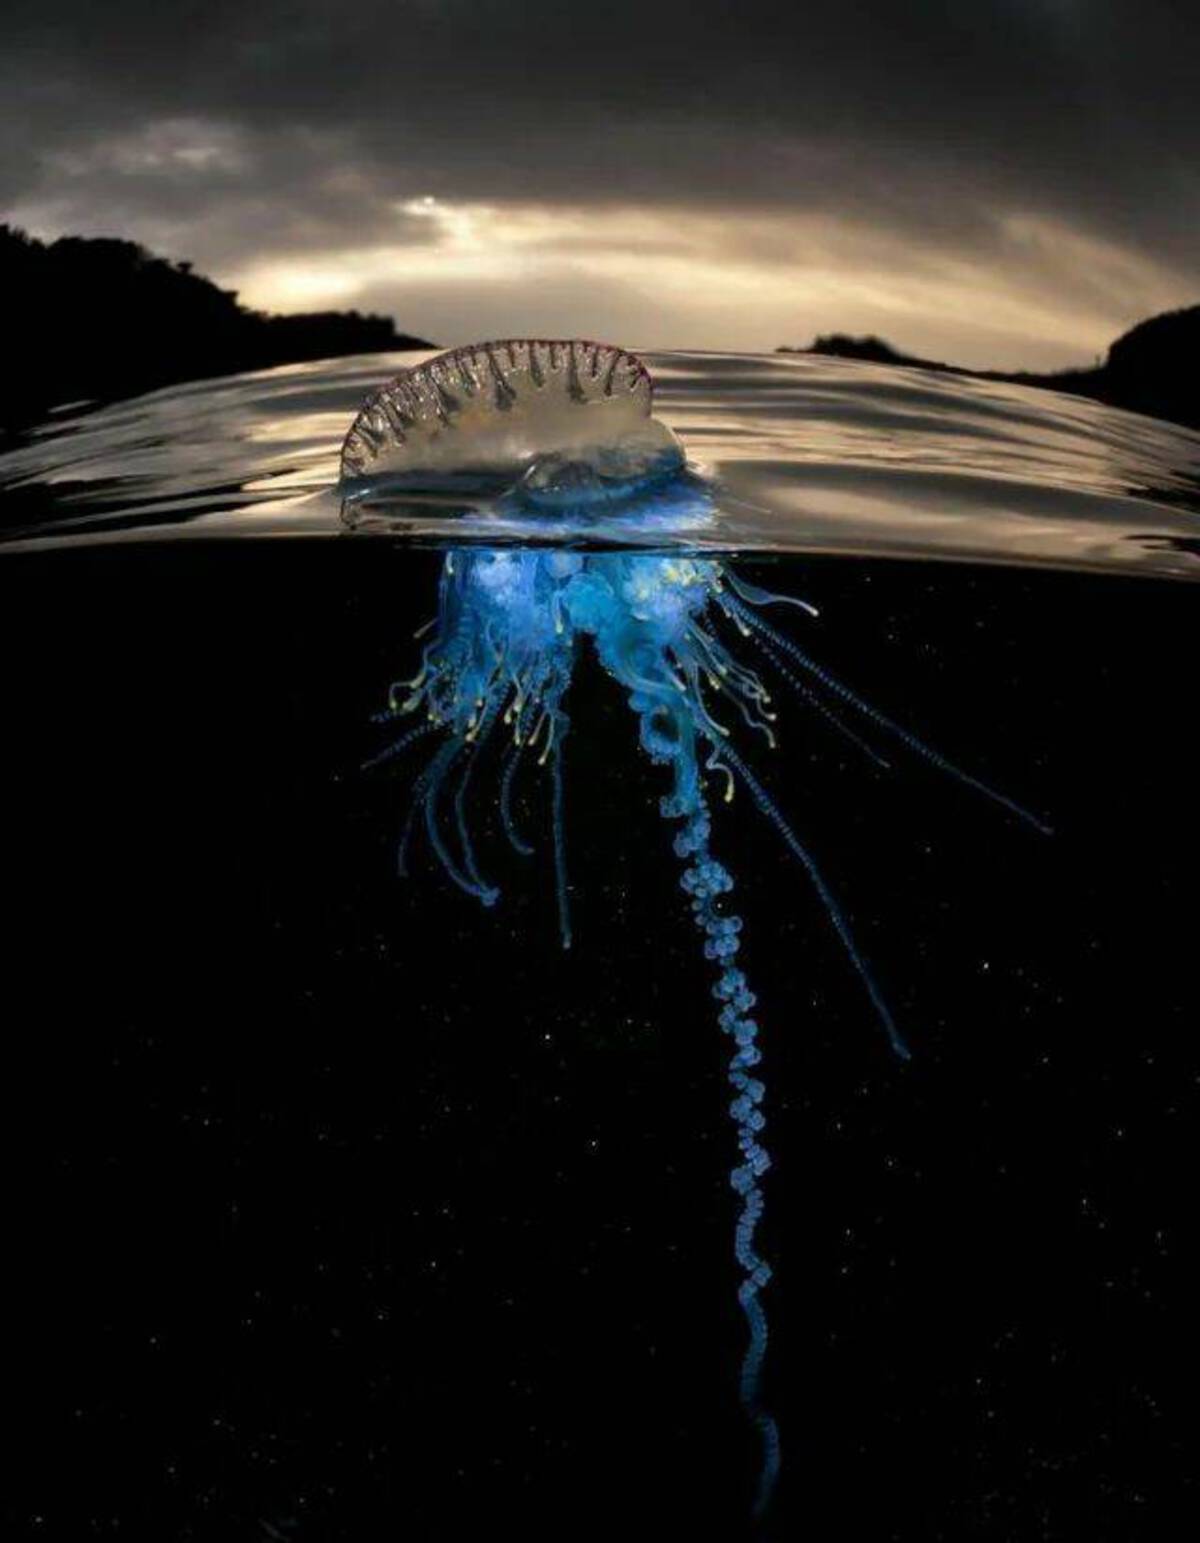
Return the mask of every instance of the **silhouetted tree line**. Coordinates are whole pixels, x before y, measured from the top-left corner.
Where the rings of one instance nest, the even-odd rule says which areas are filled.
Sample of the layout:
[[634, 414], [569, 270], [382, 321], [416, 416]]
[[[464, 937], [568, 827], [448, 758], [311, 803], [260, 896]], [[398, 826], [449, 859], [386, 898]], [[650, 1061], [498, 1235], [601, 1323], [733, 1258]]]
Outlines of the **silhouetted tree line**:
[[[190, 263], [161, 259], [134, 242], [117, 239], [66, 237], [47, 243], [0, 223], [0, 313], [7, 356], [0, 377], [0, 431], [37, 418], [52, 406], [83, 399], [114, 399], [180, 381], [347, 354], [430, 348], [428, 341], [397, 332], [392, 318], [353, 311], [271, 315], [246, 309], [232, 292], [193, 272]], [[1073, 393], [1193, 426], [1200, 426], [1200, 305], [1147, 318], [1115, 341], [1097, 367], [1048, 373], [978, 371], [904, 354], [879, 337], [825, 334], [807, 348], [781, 348], [779, 352], [827, 355], [996, 379]]]
[[1200, 309], [1199, 305], [1160, 314], [1142, 321], [1111, 344], [1104, 362], [1093, 367], [1048, 373], [979, 371], [905, 354], [876, 336], [819, 335], [808, 348], [780, 348], [777, 352], [816, 354], [908, 366], [1011, 382], [1086, 396], [1112, 405], [1200, 428]]
[[350, 311], [271, 316], [240, 306], [236, 294], [193, 272], [190, 263], [168, 261], [127, 240], [65, 237], [46, 244], [9, 225], [0, 225], [0, 307], [6, 355], [0, 383], [0, 430], [36, 418], [55, 405], [83, 399], [113, 399], [179, 381], [346, 354], [430, 347], [424, 340], [399, 333], [390, 318]]

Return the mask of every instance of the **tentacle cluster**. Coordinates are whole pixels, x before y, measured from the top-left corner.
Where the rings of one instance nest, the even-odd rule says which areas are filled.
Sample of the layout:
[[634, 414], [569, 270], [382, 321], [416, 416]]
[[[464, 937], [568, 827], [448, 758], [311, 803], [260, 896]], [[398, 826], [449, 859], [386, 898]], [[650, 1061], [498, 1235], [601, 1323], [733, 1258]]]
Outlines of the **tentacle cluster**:
[[[386, 717], [393, 719], [424, 709], [428, 723], [407, 732], [368, 764], [388, 759], [431, 730], [442, 729], [444, 739], [414, 783], [413, 798], [400, 841], [398, 866], [405, 874], [414, 827], [422, 816], [430, 845], [450, 878], [462, 889], [490, 907], [499, 898], [499, 889], [483, 878], [468, 826], [467, 795], [478, 758], [499, 724], [510, 732], [511, 742], [501, 781], [500, 807], [503, 826], [514, 849], [526, 856], [532, 850], [517, 831], [511, 807], [512, 787], [521, 755], [533, 752], [540, 764], [550, 763], [554, 784], [554, 834], [561, 928], [564, 945], [570, 945], [570, 926], [563, 834], [561, 756], [569, 721], [562, 704], [572, 675], [575, 639], [563, 616], [563, 577], [574, 561], [566, 554], [496, 551], [448, 553], [441, 576], [438, 617], [416, 678], [392, 686]], [[440, 807], [445, 784], [455, 768], [461, 768], [453, 797], [454, 841], [447, 841]]]
[[[730, 1108], [741, 1156], [730, 1177], [741, 1202], [735, 1234], [740, 1303], [750, 1329], [741, 1376], [741, 1399], [762, 1440], [758, 1509], [766, 1508], [780, 1466], [779, 1435], [759, 1393], [768, 1328], [760, 1295], [771, 1274], [755, 1243], [769, 1158], [761, 1137], [765, 1125], [754, 995], [736, 961], [743, 922], [725, 904], [733, 879], [712, 853], [706, 773], [718, 778], [727, 801], [739, 782], [804, 869], [897, 1052], [908, 1054], [838, 903], [810, 853], [737, 747], [725, 718], [729, 708], [773, 746], [775, 714], [770, 693], [757, 673], [735, 658], [720, 629], [754, 642], [785, 684], [880, 764], [887, 764], [834, 710], [849, 710], [940, 770], [950, 773], [1040, 829], [1043, 823], [947, 760], [850, 691], [762, 616], [762, 609], [783, 599], [746, 583], [719, 560], [628, 552], [475, 549], [454, 550], [445, 558], [437, 615], [417, 678], [393, 687], [386, 718], [394, 719], [423, 709], [428, 718], [372, 759], [378, 764], [439, 729], [443, 737], [417, 778], [399, 852], [403, 872], [413, 831], [420, 820], [434, 852], [455, 884], [490, 906], [500, 892], [484, 878], [469, 832], [467, 802], [478, 759], [499, 727], [512, 734], [499, 777], [498, 815], [510, 843], [523, 856], [532, 851], [514, 820], [511, 792], [520, 757], [532, 749], [551, 772], [555, 878], [563, 946], [571, 944], [564, 834], [562, 756], [568, 721], [563, 705], [582, 638], [589, 638], [601, 664], [625, 691], [638, 723], [640, 744], [654, 762], [670, 770], [673, 785], [661, 804], [663, 816], [682, 823], [674, 842], [693, 916], [717, 973], [718, 1023], [734, 1044], [728, 1073], [733, 1093]], [[452, 772], [456, 774], [449, 837], [441, 797]]]

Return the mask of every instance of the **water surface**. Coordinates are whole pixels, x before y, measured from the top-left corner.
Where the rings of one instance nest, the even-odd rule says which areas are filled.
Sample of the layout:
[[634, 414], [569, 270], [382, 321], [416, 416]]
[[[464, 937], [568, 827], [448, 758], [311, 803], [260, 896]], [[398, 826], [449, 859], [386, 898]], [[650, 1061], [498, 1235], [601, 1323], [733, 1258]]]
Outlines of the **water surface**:
[[[1200, 573], [1200, 433], [1057, 393], [918, 370], [808, 357], [673, 353], [647, 356], [657, 383], [655, 412], [681, 435], [694, 466], [716, 482], [715, 515], [677, 533], [690, 546], [728, 550], [835, 553], [1033, 563], [1185, 577]], [[397, 369], [430, 356], [406, 354], [326, 361], [168, 389], [103, 409], [65, 411], [0, 460], [0, 524], [8, 539], [145, 535], [331, 535], [346, 531], [335, 486], [340, 443], [364, 395]], [[488, 537], [485, 527], [464, 531], [461, 505], [428, 503], [365, 524], [387, 534], [456, 539]]]

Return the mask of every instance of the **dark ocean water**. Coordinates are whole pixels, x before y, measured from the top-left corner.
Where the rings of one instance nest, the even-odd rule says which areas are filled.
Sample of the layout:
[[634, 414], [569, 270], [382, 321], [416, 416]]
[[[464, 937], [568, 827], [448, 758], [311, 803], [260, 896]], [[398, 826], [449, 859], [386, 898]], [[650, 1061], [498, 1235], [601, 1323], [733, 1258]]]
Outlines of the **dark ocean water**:
[[[268, 1540], [746, 1537], [756, 1455], [735, 1398], [744, 1327], [736, 1307], [726, 1053], [649, 763], [620, 690], [589, 658], [575, 672], [565, 784], [575, 946], [559, 948], [544, 778], [520, 783], [516, 811], [540, 850], [528, 864], [502, 850], [490, 779], [477, 785], [480, 846], [505, 893], [490, 912], [453, 887], [423, 847], [402, 883], [393, 856], [416, 761], [364, 776], [387, 684], [415, 668], [414, 632], [433, 612], [444, 541], [489, 528], [438, 507], [347, 528], [332, 490], [340, 434], [384, 364], [357, 360], [190, 386], [56, 423], [0, 460], [5, 687], [7, 1160], [5, 1392], [15, 1423], [1, 1503], [5, 1538]], [[724, 495], [677, 543], [733, 554], [744, 578], [819, 605], [804, 645], [868, 699], [1055, 825], [1045, 838], [910, 757], [883, 773], [796, 701], [780, 697], [780, 750], [753, 759], [835, 886], [914, 1054], [896, 1061], [799, 867], [742, 794], [717, 814], [713, 845], [734, 874], [762, 1035], [772, 1167], [761, 1243], [775, 1266], [766, 1393], [783, 1431], [785, 1466], [765, 1538], [1120, 1540], [1185, 1536], [1195, 1518], [1197, 1048], [1194, 712], [1200, 437], [1059, 396], [834, 362], [674, 355], [654, 360], [659, 410]]]

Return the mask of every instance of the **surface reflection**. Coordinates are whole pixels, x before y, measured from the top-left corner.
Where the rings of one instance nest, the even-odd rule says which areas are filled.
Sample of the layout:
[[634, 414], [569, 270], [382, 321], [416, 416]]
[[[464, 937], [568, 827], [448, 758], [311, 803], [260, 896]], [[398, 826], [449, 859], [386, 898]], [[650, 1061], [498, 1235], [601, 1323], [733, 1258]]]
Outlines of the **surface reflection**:
[[[1200, 434], [1079, 398], [1002, 383], [836, 359], [677, 353], [653, 356], [657, 414], [680, 435], [694, 471], [712, 485], [711, 501], [661, 511], [660, 539], [701, 549], [894, 555], [1052, 565], [1184, 577], [1198, 574], [1194, 545], [1200, 532]], [[62, 412], [0, 457], [0, 528], [6, 541], [142, 539], [154, 536], [330, 535], [346, 532], [336, 484], [338, 447], [347, 417], [371, 386], [414, 355], [336, 360], [167, 389], [107, 408]], [[358, 532], [434, 539], [520, 539], [522, 532], [487, 500], [419, 499], [383, 511], [362, 509], [351, 524]], [[646, 543], [648, 532], [616, 527], [605, 539]]]

